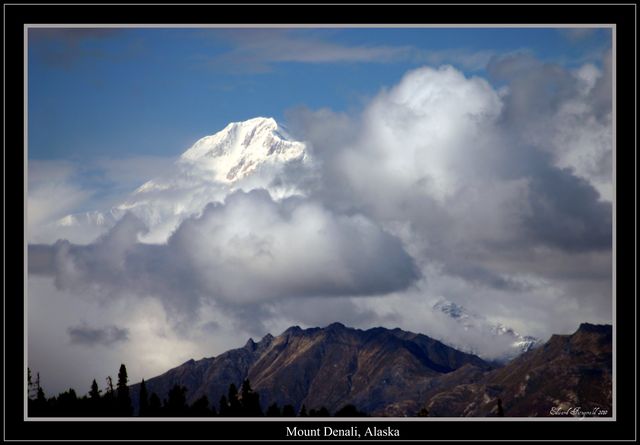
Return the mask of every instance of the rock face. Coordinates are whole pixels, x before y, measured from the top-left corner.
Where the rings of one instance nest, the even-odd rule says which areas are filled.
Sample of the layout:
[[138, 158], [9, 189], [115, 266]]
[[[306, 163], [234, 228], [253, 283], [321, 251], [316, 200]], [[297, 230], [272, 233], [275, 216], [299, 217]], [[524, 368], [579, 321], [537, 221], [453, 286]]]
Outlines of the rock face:
[[[230, 382], [239, 386], [246, 377], [259, 394], [263, 408], [274, 402], [280, 405], [292, 404], [297, 411], [304, 405], [309, 409], [325, 407], [333, 413], [348, 403], [374, 416], [413, 416], [426, 407], [431, 417], [498, 416], [498, 398], [505, 416], [549, 416], [553, 407], [559, 412], [578, 407], [581, 413], [596, 409], [611, 411], [612, 334], [610, 325], [583, 324], [573, 335], [555, 335], [545, 344], [523, 354], [504, 366], [494, 367], [476, 356], [459, 351], [426, 336], [396, 329], [375, 328], [363, 331], [335, 323], [324, 328], [303, 329], [293, 326], [277, 337], [267, 335], [258, 343], [250, 339], [244, 347], [226, 352], [217, 357], [188, 362], [146, 382], [149, 393], [155, 392], [163, 399], [174, 384], [186, 385], [189, 404], [205, 394], [216, 407], [221, 396], [226, 395]], [[132, 399], [137, 403], [139, 385], [132, 385]]]
[[[498, 411], [497, 400], [501, 399], [504, 416], [550, 416], [552, 411], [569, 415], [579, 415], [600, 410], [598, 414], [612, 416], [612, 329], [610, 325], [596, 325], [584, 323], [573, 335], [554, 335], [543, 345], [516, 358], [505, 366], [469, 379], [464, 375], [453, 385], [437, 385], [437, 389], [428, 395], [427, 408], [432, 416], [496, 416]], [[451, 379], [456, 373], [446, 376]]]
[[[395, 329], [375, 328], [364, 331], [350, 328], [336, 322], [324, 328], [302, 329], [298, 327], [289, 328], [278, 337], [267, 335], [257, 343], [250, 339], [243, 348], [226, 352], [217, 357], [188, 362], [146, 382], [149, 393], [155, 392], [163, 399], [174, 384], [187, 386], [188, 404], [205, 394], [216, 407], [221, 396], [226, 394], [230, 383], [238, 386], [248, 377], [252, 386], [260, 395], [263, 408], [276, 401], [279, 405], [292, 404], [297, 411], [303, 404], [309, 409], [324, 407], [333, 412], [350, 403], [370, 414], [395, 416], [414, 415], [421, 409], [424, 397], [433, 380], [465, 366], [475, 370], [489, 370], [489, 365], [476, 356], [458, 351], [426, 336]], [[139, 385], [132, 385], [132, 399], [137, 402]]]

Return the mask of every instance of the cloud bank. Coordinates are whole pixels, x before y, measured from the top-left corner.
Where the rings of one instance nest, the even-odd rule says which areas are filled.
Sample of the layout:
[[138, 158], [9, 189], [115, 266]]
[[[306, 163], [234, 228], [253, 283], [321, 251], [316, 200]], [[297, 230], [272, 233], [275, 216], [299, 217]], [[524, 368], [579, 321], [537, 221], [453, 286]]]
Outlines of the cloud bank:
[[132, 214], [125, 215], [116, 226], [92, 244], [82, 246], [60, 241], [51, 246], [33, 244], [30, 249], [30, 273], [54, 275], [57, 288], [92, 293], [106, 299], [125, 293], [136, 293], [142, 296], [153, 295], [161, 298], [170, 312], [185, 314], [195, 313], [201, 301], [209, 299], [231, 305], [241, 305], [285, 298], [303, 298], [307, 296], [351, 296], [384, 294], [406, 288], [418, 277], [418, 270], [398, 239], [385, 232], [361, 215], [337, 215], [315, 202], [292, 198], [276, 203], [265, 190], [255, 190], [249, 193], [237, 192], [229, 195], [223, 204], [209, 204], [200, 216], [184, 220], [165, 244], [154, 245], [140, 243], [137, 236], [145, 231], [144, 225]]

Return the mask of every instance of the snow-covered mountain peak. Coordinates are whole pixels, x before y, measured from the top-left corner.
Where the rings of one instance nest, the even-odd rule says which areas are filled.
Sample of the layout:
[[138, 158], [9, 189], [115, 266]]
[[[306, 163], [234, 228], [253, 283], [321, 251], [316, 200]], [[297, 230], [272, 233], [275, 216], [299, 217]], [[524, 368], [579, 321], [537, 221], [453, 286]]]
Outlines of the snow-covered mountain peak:
[[471, 318], [477, 318], [476, 315], [469, 312], [463, 307], [451, 301], [446, 300], [441, 297], [433, 306], [433, 308], [448, 315], [450, 317], [459, 321], [468, 320]]
[[305, 155], [305, 146], [302, 142], [293, 141], [273, 118], [258, 117], [242, 122], [231, 123], [215, 134], [201, 138], [190, 148], [182, 154], [179, 161], [181, 164], [196, 165], [201, 170], [209, 172], [214, 180], [225, 183], [234, 182], [247, 176], [264, 164], [280, 164], [295, 160], [303, 159]]
[[[316, 167], [311, 156], [307, 154], [305, 144], [292, 139], [287, 133], [273, 118], [258, 117], [242, 122], [233, 122], [214, 134], [202, 138], [182, 154], [174, 165], [174, 169], [146, 182], [135, 190], [124, 200], [109, 210], [66, 216], [56, 222], [56, 231], [67, 230], [65, 237], [77, 242], [89, 242], [110, 227], [127, 212], [135, 214], [150, 230], [140, 238], [145, 242], [162, 243], [184, 219], [197, 214], [210, 202], [223, 202], [229, 194], [239, 190], [247, 192], [256, 189], [266, 189], [274, 200], [278, 200], [297, 195], [304, 196], [309, 186], [316, 176]], [[81, 232], [87, 235], [80, 239]]]
[[[540, 344], [540, 340], [531, 336], [524, 336], [520, 334], [512, 328], [499, 323], [491, 323], [486, 317], [472, 312], [460, 305], [441, 297], [432, 307], [436, 313], [440, 313], [459, 324], [468, 335], [476, 336], [492, 342], [496, 348], [492, 356], [485, 356], [486, 359], [495, 359], [499, 361], [507, 361], [520, 354], [534, 348]], [[467, 352], [480, 353], [473, 348], [466, 348], [457, 344], [458, 348]]]

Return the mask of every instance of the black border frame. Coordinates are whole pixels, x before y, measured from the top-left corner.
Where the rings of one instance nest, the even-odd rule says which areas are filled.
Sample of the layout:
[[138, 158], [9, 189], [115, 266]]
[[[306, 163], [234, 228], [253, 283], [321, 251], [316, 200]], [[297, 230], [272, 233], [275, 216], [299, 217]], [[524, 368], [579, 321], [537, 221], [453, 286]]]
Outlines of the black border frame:
[[616, 421], [503, 421], [499, 422], [417, 421], [333, 422], [305, 422], [304, 427], [332, 426], [337, 427], [358, 426], [361, 432], [367, 425], [400, 429], [400, 440], [495, 441], [513, 440], [536, 441], [549, 440], [574, 441], [635, 440], [637, 435], [636, 254], [636, 56], [636, 33], [637, 11], [635, 4], [493, 5], [382, 5], [202, 5], [152, 4], [124, 5], [39, 5], [3, 4], [4, 30], [4, 188], [4, 277], [3, 436], [5, 440], [63, 441], [92, 440], [179, 441], [192, 440], [292, 440], [285, 436], [285, 426], [302, 425], [295, 421], [190, 422], [165, 420], [160, 422], [130, 421], [24, 421], [23, 366], [23, 333], [24, 305], [22, 299], [24, 254], [24, 191], [17, 184], [24, 184], [24, 77], [23, 66], [24, 24], [51, 23], [183, 23], [235, 23], [287, 23], [416, 23], [497, 24], [616, 24], [617, 48], [616, 83], [616, 174], [616, 237], [617, 320], [614, 326], [617, 337], [617, 406]]

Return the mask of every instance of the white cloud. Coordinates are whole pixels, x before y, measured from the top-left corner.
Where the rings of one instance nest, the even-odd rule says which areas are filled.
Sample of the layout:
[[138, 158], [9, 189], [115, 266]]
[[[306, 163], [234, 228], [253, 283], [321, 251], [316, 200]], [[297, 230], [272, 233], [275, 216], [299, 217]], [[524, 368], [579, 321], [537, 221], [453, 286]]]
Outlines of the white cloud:
[[[560, 330], [568, 332], [584, 319], [608, 320], [611, 315], [611, 205], [600, 200], [593, 183], [588, 181], [575, 170], [562, 169], [547, 131], [541, 143], [531, 144], [532, 128], [558, 99], [563, 105], [582, 98], [570, 84], [576, 80], [558, 67], [544, 67], [526, 82], [520, 78], [500, 95], [486, 80], [468, 77], [451, 67], [412, 70], [394, 87], [378, 95], [364, 111], [360, 120], [329, 113], [298, 110], [294, 128], [305, 137], [322, 166], [323, 186], [317, 193], [333, 207], [361, 212], [400, 238], [427, 278], [421, 288], [424, 295], [439, 295], [475, 308], [489, 318], [508, 320], [527, 334], [541, 335]], [[498, 67], [507, 75], [538, 67], [536, 60], [515, 58], [513, 64]], [[536, 98], [535, 86], [555, 81], [566, 90], [548, 98]], [[570, 128], [575, 135], [593, 135], [590, 119], [580, 118]], [[409, 323], [413, 313], [425, 312], [417, 308], [398, 315], [398, 323]], [[564, 148], [589, 153], [589, 148], [556, 142]], [[611, 134], [604, 125], [596, 131]], [[562, 125], [554, 124], [551, 134]]]
[[274, 64], [286, 62], [317, 64], [369, 63], [382, 64], [397, 62], [434, 65], [451, 64], [466, 70], [477, 71], [485, 68], [491, 59], [496, 56], [496, 51], [490, 49], [476, 50], [461, 48], [442, 50], [425, 49], [410, 45], [365, 45], [337, 43], [331, 40], [331, 33], [320, 33], [310, 34], [308, 29], [303, 35], [292, 29], [256, 29], [228, 30], [211, 31], [230, 42], [232, 46], [230, 50], [212, 58], [206, 58], [209, 64], [221, 69], [244, 72], [270, 72]]
[[194, 313], [202, 300], [212, 300], [234, 305], [240, 305], [282, 298], [324, 295], [359, 295], [382, 294], [406, 287], [418, 276], [412, 260], [405, 252], [399, 240], [382, 231], [373, 223], [360, 215], [336, 215], [317, 203], [294, 198], [275, 203], [266, 191], [255, 191], [248, 193], [238, 192], [227, 197], [224, 204], [209, 204], [200, 216], [185, 220], [165, 244], [155, 245], [143, 244], [137, 241], [146, 228], [133, 214], [126, 214], [113, 229], [93, 243], [83, 247], [60, 241], [52, 246], [31, 246], [30, 272], [54, 275], [58, 288], [79, 291], [85, 290], [106, 299], [127, 292], [160, 297], [167, 306], [183, 313]]
[[601, 199], [611, 202], [613, 193], [612, 176], [612, 149], [613, 145], [612, 114], [611, 51], [607, 51], [601, 58], [602, 69], [590, 63], [571, 71], [554, 64], [544, 63], [527, 54], [515, 54], [493, 60], [488, 69], [492, 76], [509, 82], [509, 93], [505, 98], [505, 117], [508, 121], [511, 131], [518, 133], [521, 144], [530, 144], [538, 150], [551, 154], [555, 167], [572, 169], [576, 176], [586, 180], [599, 192]]
[[33, 242], [49, 241], [50, 238], [47, 225], [77, 208], [91, 197], [92, 192], [79, 187], [73, 180], [75, 172], [75, 166], [71, 163], [60, 161], [50, 161], [30, 160], [29, 164], [27, 194], [27, 221], [28, 239]]

